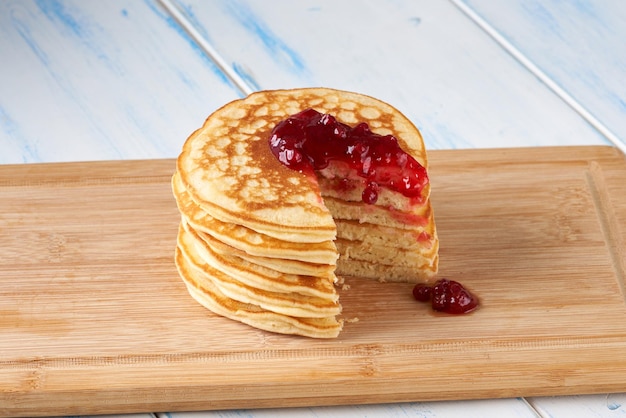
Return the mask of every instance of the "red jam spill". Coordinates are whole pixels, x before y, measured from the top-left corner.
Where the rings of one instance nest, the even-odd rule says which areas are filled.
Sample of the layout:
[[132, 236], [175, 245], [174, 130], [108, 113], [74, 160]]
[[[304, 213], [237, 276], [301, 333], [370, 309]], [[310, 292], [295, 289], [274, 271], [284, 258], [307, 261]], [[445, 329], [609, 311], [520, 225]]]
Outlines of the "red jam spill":
[[468, 313], [474, 310], [478, 307], [478, 299], [459, 283], [455, 281], [446, 279], [439, 279], [432, 287], [424, 284], [417, 284], [413, 289], [413, 295], [416, 300], [422, 302], [430, 302], [433, 309], [437, 311], [453, 314], [463, 314]]
[[381, 135], [371, 132], [367, 123], [361, 123], [352, 127], [337, 121], [332, 115], [319, 113], [313, 109], [307, 109], [278, 123], [271, 133], [269, 141], [271, 151], [279, 161], [289, 168], [300, 171], [321, 170], [327, 167], [331, 161], [340, 161], [345, 163], [364, 179], [366, 184], [362, 194], [362, 201], [368, 204], [375, 204], [381, 186], [400, 193], [407, 197], [419, 197], [423, 188], [428, 182], [427, 170], [411, 156], [401, 149], [396, 138], [391, 135]]

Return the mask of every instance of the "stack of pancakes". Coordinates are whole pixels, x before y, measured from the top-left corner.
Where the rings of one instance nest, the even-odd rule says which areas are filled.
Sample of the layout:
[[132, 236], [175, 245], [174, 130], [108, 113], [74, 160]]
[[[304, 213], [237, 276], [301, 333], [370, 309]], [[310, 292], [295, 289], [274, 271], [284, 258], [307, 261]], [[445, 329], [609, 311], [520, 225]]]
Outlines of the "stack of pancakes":
[[429, 198], [430, 186], [426, 185], [419, 198], [409, 198], [382, 188], [375, 205], [362, 203], [363, 180], [333, 164], [316, 173], [305, 173], [287, 168], [273, 156], [268, 143], [270, 132], [282, 120], [307, 108], [334, 115], [338, 121], [351, 125], [365, 121], [375, 133], [394, 134], [403, 149], [425, 167], [427, 162], [422, 139], [416, 127], [398, 111], [385, 103], [367, 96], [329, 89], [299, 89], [260, 92], [230, 103], [210, 115], [203, 126], [188, 138], [177, 161], [177, 170], [172, 179], [173, 191], [182, 216], [176, 251], [176, 265], [191, 295], [200, 303], [215, 313], [268, 331], [324, 338], [337, 337], [342, 327], [336, 275], [378, 279], [382, 281], [401, 281], [414, 282], [432, 277], [437, 272], [438, 242]]

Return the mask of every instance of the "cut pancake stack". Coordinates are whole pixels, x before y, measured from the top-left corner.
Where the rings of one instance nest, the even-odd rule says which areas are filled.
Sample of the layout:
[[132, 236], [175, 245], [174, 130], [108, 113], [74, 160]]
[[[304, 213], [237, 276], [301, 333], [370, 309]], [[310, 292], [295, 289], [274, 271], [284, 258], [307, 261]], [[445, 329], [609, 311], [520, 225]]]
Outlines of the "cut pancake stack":
[[337, 337], [341, 329], [339, 296], [336, 289], [337, 275], [391, 281], [415, 282], [433, 277], [437, 270], [438, 242], [429, 197], [430, 186], [426, 184], [419, 198], [410, 198], [382, 188], [375, 204], [362, 203], [363, 180], [334, 163], [316, 173], [306, 173], [286, 168], [271, 152], [268, 141], [272, 129], [287, 117], [309, 108], [335, 116], [337, 120], [350, 125], [366, 122], [375, 133], [395, 135], [403, 149], [426, 168], [426, 155], [419, 131], [399, 112], [387, 104], [363, 95], [328, 89], [300, 89], [260, 92], [230, 103], [209, 116], [203, 127], [189, 136], [177, 161], [177, 170], [172, 179], [172, 187], [182, 217], [176, 252], [176, 265], [191, 295], [200, 303], [215, 313], [269, 331], [323, 338]]
[[192, 296], [203, 305], [215, 313], [268, 331], [317, 337], [335, 337], [341, 329], [341, 324], [336, 318], [341, 310], [334, 285], [335, 277], [333, 271], [337, 252], [331, 241], [316, 244], [309, 256], [305, 250], [307, 244], [287, 242], [255, 231], [244, 226], [218, 220], [196, 203], [188, 192], [178, 172], [173, 178], [173, 188], [182, 217], [179, 229], [176, 253], [176, 265]]

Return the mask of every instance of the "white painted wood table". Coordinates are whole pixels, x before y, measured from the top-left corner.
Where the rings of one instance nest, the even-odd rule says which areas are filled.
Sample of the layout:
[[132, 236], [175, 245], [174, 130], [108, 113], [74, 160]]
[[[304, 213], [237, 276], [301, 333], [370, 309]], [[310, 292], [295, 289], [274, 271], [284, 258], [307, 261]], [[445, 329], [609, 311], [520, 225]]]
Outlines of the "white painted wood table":
[[[626, 150], [626, 4], [621, 0], [590, 1], [522, 0], [440, 0], [338, 1], [238, 0], [117, 0], [105, 2], [93, 0], [0, 0], [0, 164], [123, 159], [171, 158], [177, 155], [185, 138], [217, 107], [254, 90], [310, 86], [326, 86], [366, 93], [392, 103], [410, 117], [423, 132], [428, 149], [522, 146], [610, 144]], [[626, 393], [543, 398], [480, 400], [249, 411], [177, 412], [146, 411], [138, 417], [313, 417], [410, 416], [433, 417], [611, 417], [626, 416]]]

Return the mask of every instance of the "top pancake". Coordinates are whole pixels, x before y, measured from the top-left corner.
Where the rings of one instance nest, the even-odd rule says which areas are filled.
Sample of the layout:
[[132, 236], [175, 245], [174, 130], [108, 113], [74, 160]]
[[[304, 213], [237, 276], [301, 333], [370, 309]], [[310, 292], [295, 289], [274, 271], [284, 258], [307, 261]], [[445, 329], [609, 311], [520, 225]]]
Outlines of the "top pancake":
[[373, 132], [383, 135], [392, 134], [397, 138], [401, 147], [425, 167], [427, 163], [422, 137], [417, 129], [402, 113], [382, 101], [359, 94], [323, 88], [265, 91], [251, 94], [247, 98], [231, 102], [210, 115], [202, 127], [188, 138], [177, 161], [177, 170], [188, 191], [199, 206], [216, 219], [237, 224], [276, 238], [294, 242], [319, 242], [335, 239], [336, 226], [322, 199], [317, 179], [286, 167], [273, 156], [268, 143], [270, 133], [276, 124], [290, 116], [308, 108], [333, 115], [338, 121], [351, 125], [366, 121]]

